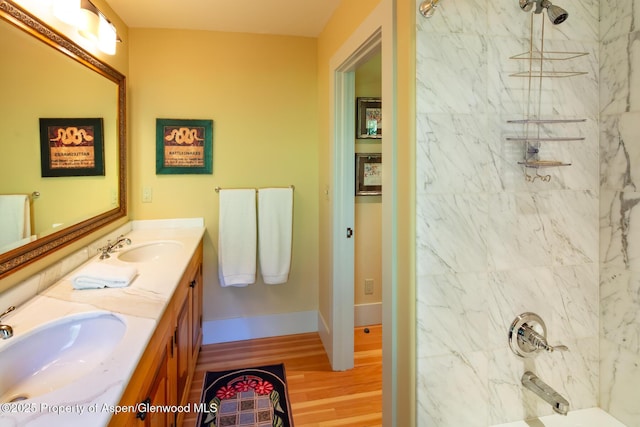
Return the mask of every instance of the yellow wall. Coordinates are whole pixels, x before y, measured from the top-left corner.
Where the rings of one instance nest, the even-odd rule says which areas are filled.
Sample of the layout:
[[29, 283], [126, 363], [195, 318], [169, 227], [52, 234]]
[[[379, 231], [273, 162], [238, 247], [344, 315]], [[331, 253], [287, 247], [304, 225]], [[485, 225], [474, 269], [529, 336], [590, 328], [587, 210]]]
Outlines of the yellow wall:
[[[147, 219], [185, 217], [204, 217], [207, 230], [205, 241], [205, 286], [204, 319], [210, 320], [312, 310], [317, 309], [318, 279], [318, 133], [316, 39], [311, 38], [197, 31], [130, 29], [130, 90], [132, 161], [134, 167], [132, 174], [131, 214], [133, 218]], [[218, 197], [214, 187], [252, 187], [285, 186], [295, 184], [292, 270], [287, 284], [266, 287], [261, 281], [246, 288], [220, 288], [217, 273]], [[213, 175], [155, 175], [156, 146], [155, 133], [156, 118], [187, 119], [213, 119]], [[153, 203], [141, 203], [143, 187], [151, 187]]]

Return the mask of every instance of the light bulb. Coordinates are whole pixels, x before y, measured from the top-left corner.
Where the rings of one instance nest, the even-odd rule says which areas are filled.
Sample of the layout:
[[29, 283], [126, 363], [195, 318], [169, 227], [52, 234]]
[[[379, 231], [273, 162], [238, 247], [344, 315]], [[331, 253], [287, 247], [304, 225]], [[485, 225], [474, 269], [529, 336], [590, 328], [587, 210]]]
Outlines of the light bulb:
[[53, 13], [56, 18], [65, 23], [71, 25], [77, 25], [79, 20], [80, 8], [80, 0], [56, 0], [53, 4]]
[[98, 38], [97, 45], [100, 50], [104, 53], [110, 55], [114, 55], [116, 52], [116, 48], [117, 36], [115, 27], [105, 18], [101, 14], [100, 17], [98, 31]]

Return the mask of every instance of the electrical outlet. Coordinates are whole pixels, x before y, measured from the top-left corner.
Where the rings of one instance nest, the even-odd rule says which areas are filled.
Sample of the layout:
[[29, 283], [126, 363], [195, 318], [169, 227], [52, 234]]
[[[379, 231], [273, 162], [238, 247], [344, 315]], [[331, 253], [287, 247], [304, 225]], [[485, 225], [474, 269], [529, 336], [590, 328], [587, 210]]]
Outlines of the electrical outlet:
[[372, 295], [374, 292], [374, 280], [372, 279], [365, 279], [364, 290], [365, 295]]
[[143, 187], [142, 196], [142, 202], [145, 203], [151, 203], [152, 201], [152, 188], [150, 187]]

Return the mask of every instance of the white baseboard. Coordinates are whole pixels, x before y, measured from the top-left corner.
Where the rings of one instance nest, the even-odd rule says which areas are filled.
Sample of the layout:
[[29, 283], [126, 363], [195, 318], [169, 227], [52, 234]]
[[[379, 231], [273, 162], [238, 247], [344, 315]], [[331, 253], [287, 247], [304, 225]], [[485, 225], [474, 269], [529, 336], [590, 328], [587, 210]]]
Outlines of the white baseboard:
[[[207, 321], [203, 322], [203, 344], [210, 344], [293, 334], [313, 332], [318, 332], [328, 354], [331, 354], [331, 343], [329, 337], [329, 328], [321, 314], [317, 311], [286, 313], [270, 315]], [[372, 304], [361, 304], [354, 306], [354, 327], [382, 324], [382, 303], [374, 303]]]
[[331, 364], [332, 364], [333, 352], [333, 345], [331, 340], [330, 329], [326, 321], [319, 310], [317, 316], [318, 328], [318, 332], [322, 342], [323, 346]]
[[359, 304], [354, 306], [354, 326], [357, 327], [382, 324], [382, 303], [371, 303], [369, 304]]
[[260, 316], [227, 319], [207, 321], [203, 322], [203, 344], [211, 344], [244, 340], [258, 338], [313, 332], [318, 332], [318, 312], [314, 310], [312, 311], [288, 313]]

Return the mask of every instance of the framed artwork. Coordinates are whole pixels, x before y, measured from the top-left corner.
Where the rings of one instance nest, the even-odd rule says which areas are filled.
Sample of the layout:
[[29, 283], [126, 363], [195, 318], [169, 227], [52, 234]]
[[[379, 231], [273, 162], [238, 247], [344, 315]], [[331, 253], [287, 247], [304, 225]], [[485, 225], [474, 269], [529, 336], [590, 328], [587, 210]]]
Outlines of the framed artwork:
[[41, 177], [95, 176], [105, 176], [103, 118], [40, 118]]
[[211, 174], [213, 161], [212, 147], [213, 135], [213, 120], [206, 120], [156, 119], [156, 174]]
[[355, 169], [356, 175], [355, 180], [356, 184], [355, 193], [356, 196], [369, 195], [382, 195], [382, 155], [379, 153], [356, 153], [356, 162]]
[[382, 138], [382, 121], [381, 98], [357, 98], [357, 120], [356, 137], [357, 139], [378, 138]]

